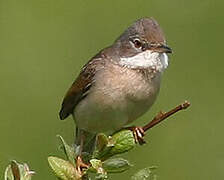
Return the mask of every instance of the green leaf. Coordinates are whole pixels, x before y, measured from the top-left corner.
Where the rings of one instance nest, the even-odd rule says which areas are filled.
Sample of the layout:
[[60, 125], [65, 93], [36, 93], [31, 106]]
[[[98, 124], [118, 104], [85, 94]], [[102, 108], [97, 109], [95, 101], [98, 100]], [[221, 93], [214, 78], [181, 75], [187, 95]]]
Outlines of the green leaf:
[[111, 152], [114, 156], [114, 154], [118, 154], [126, 152], [130, 150], [135, 147], [136, 144], [135, 141], [133, 134], [134, 133], [130, 130], [123, 130], [117, 133], [112, 136], [112, 140], [115, 142], [114, 147], [111, 149], [110, 154]]
[[93, 169], [95, 169], [98, 174], [106, 174], [106, 173], [102, 166], [102, 161], [97, 159], [91, 159], [90, 162]]
[[91, 159], [90, 161], [91, 165], [90, 172], [92, 172], [96, 173], [95, 179], [98, 180], [106, 180], [107, 178], [107, 172], [103, 169], [102, 165], [102, 161], [97, 159]]
[[4, 178], [6, 180], [31, 180], [31, 178], [34, 173], [34, 171], [30, 171], [28, 165], [26, 164], [22, 164], [18, 163], [14, 160], [12, 161], [11, 161], [10, 165], [6, 168]]
[[120, 173], [125, 171], [129, 169], [132, 165], [130, 165], [130, 163], [126, 160], [122, 158], [112, 158], [110, 159], [109, 159], [103, 162], [103, 167], [107, 173]]
[[82, 175], [78, 172], [74, 166], [69, 162], [64, 160], [57, 157], [51, 157], [53, 156], [49, 157], [48, 156], [48, 161], [50, 166], [53, 170], [55, 174], [59, 179], [64, 180], [81, 180]]
[[92, 158], [95, 159], [102, 159], [111, 149], [114, 145], [114, 143], [111, 137], [108, 138], [105, 134], [101, 133], [97, 135], [96, 148], [93, 153], [93, 154]]
[[101, 133], [100, 132], [97, 136], [97, 142], [96, 147], [98, 151], [102, 151], [108, 144], [109, 141], [107, 136], [105, 134]]
[[68, 160], [75, 166], [76, 164], [75, 159], [76, 155], [74, 151], [74, 148], [68, 145], [62, 137], [63, 136], [57, 135], [57, 138], [58, 136], [62, 144], [64, 152], [65, 153]]
[[133, 176], [132, 176], [131, 180], [154, 180], [158, 179], [155, 177], [157, 177], [153, 172], [154, 169], [155, 171], [156, 167], [148, 167], [146, 168], [145, 168], [139, 171]]
[[107, 180], [108, 178], [107, 174], [98, 174], [95, 176], [95, 180]]
[[102, 157], [102, 159], [106, 159], [115, 155], [118, 154], [124, 153], [132, 149], [136, 146], [135, 140], [133, 134], [134, 133], [130, 130], [122, 130], [112, 135], [111, 140], [113, 143], [114, 141], [114, 146], [112, 146], [110, 150]]
[[12, 172], [11, 165], [8, 165], [5, 171], [4, 178], [4, 180], [14, 180], [14, 177]]
[[102, 164], [101, 160], [95, 159], [91, 159], [90, 162], [92, 167], [97, 170], [97, 169], [102, 168]]

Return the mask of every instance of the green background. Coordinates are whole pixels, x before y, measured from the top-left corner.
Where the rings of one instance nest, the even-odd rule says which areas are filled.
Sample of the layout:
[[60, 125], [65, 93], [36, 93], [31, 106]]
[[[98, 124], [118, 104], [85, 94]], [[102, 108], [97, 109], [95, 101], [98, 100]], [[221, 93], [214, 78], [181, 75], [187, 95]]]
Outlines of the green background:
[[193, 104], [187, 111], [179, 113], [160, 125], [152, 129], [147, 135], [147, 145], [138, 148], [125, 155], [135, 166], [129, 171], [120, 175], [113, 175], [114, 179], [127, 179], [139, 169], [153, 165], [159, 166], [156, 171], [159, 180], [207, 180], [224, 178], [224, 158], [223, 127], [224, 123], [223, 98], [224, 87], [223, 82], [223, 67], [224, 63], [223, 54], [223, 40], [224, 16], [223, 9], [224, 1], [218, 0], [122, 0], [19, 0], [0, 0], [0, 136], [0, 174], [3, 175], [3, 171], [10, 160], [14, 159], [28, 163], [37, 174], [33, 178], [34, 180], [47, 179], [55, 179], [48, 166], [46, 158], [50, 155], [62, 156], [61, 152], [57, 150], [58, 142], [55, 134], [60, 134], [71, 144], [73, 140], [73, 122], [71, 117], [65, 121], [59, 121], [58, 113], [62, 99], [67, 89], [78, 74], [81, 67], [102, 48], [111, 44], [123, 31], [127, 26], [140, 17], [151, 16], [158, 20], [166, 35], [168, 43], [172, 48], [174, 52], [170, 60], [170, 66], [164, 75], [160, 94], [152, 109], [134, 124], [141, 125], [147, 122], [160, 110], [167, 110], [187, 99]]

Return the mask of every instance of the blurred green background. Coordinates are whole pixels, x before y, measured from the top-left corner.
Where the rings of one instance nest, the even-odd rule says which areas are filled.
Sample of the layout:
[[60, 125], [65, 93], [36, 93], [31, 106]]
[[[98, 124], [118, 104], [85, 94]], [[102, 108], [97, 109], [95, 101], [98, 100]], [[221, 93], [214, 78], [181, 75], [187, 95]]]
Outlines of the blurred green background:
[[58, 113], [62, 99], [67, 89], [78, 74], [81, 67], [102, 48], [111, 44], [123, 31], [127, 26], [140, 17], [151, 16], [158, 20], [166, 35], [169, 44], [175, 53], [171, 56], [170, 65], [164, 76], [161, 91], [156, 103], [151, 110], [137, 121], [135, 125], [141, 125], [150, 120], [159, 110], [167, 110], [185, 100], [189, 100], [192, 104], [189, 110], [179, 113], [160, 125], [152, 129], [147, 135], [147, 145], [137, 148], [126, 155], [135, 166], [129, 171], [120, 175], [114, 175], [113, 179], [127, 179], [139, 169], [153, 165], [159, 166], [156, 171], [159, 180], [207, 180], [224, 178], [224, 158], [223, 127], [224, 123], [223, 98], [224, 87], [223, 82], [223, 40], [224, 16], [223, 9], [224, 1], [218, 0], [172, 0], [168, 1], [158, 0], [100, 0], [96, 1], [84, 0], [19, 0], [0, 0], [0, 112], [1, 116], [0, 125], [0, 177], [9, 161], [15, 159], [29, 164], [31, 168], [38, 173], [32, 179], [55, 179], [50, 170], [47, 163], [47, 156], [52, 155], [63, 156], [57, 149], [58, 143], [55, 134], [60, 134], [71, 144], [73, 140], [73, 122], [71, 117], [66, 121], [59, 121]]

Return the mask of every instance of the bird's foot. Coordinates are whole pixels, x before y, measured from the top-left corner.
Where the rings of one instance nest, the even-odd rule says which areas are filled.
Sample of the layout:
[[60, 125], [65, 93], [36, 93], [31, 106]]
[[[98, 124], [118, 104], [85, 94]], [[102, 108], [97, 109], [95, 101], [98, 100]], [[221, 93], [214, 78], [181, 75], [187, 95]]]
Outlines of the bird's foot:
[[133, 127], [129, 127], [125, 128], [132, 131], [134, 136], [135, 142], [140, 144], [141, 145], [145, 144], [146, 142], [143, 137], [145, 136], [145, 132], [142, 127], [134, 126]]
[[89, 165], [83, 162], [82, 158], [80, 157], [82, 156], [77, 156], [76, 161], [76, 168], [79, 174], [83, 175], [83, 171], [84, 169], [88, 169], [89, 167]]

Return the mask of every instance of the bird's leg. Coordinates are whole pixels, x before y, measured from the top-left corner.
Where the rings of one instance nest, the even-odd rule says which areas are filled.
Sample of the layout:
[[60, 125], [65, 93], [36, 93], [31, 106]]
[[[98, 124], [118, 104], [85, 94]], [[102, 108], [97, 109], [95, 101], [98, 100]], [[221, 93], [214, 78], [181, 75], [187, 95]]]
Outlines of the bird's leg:
[[164, 120], [170, 116], [176, 113], [181, 110], [187, 109], [190, 105], [190, 103], [186, 101], [185, 102], [179, 105], [167, 112], [163, 112], [161, 111], [154, 117], [152, 121], [149, 122], [149, 123], [142, 127], [127, 127], [126, 129], [133, 131], [134, 139], [135, 137], [135, 142], [140, 144], [141, 145], [145, 143], [146, 143], [143, 138], [145, 134], [146, 130], [147, 131]]
[[85, 164], [82, 159], [82, 153], [84, 144], [84, 140], [85, 138], [83, 132], [81, 131], [80, 146], [79, 150], [78, 155], [76, 158], [76, 167], [77, 171], [81, 174], [83, 174], [82, 171], [84, 169], [86, 169], [90, 166], [86, 164]]
[[88, 169], [89, 167], [89, 165], [85, 164], [82, 159], [81, 156], [77, 156], [76, 161], [76, 168], [79, 174], [83, 174], [82, 170], [84, 169]]
[[139, 143], [141, 145], [145, 144], [146, 142], [143, 137], [145, 136], [145, 132], [142, 127], [138, 126], [134, 126], [125, 128], [125, 129], [131, 130], [133, 133], [134, 138], [136, 143]]
[[[146, 142], [143, 137], [145, 136], [145, 130], [146, 132], [145, 126], [141, 127], [142, 126], [131, 126], [133, 127], [129, 127], [125, 128], [128, 129], [132, 131], [133, 133], [134, 138], [136, 143], [140, 144], [141, 145], [145, 144]], [[160, 119], [163, 115], [164, 114], [161, 110], [156, 116], [154, 119]]]

